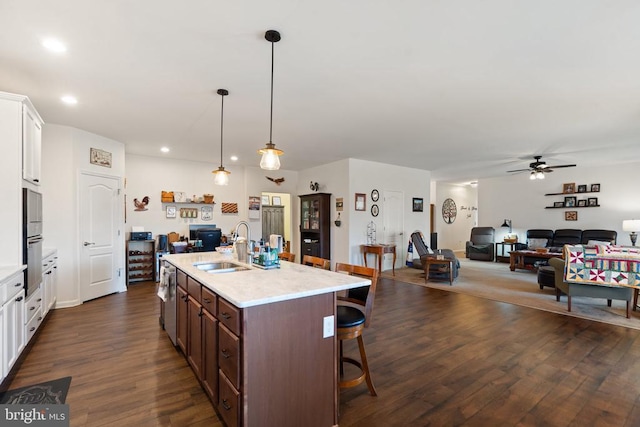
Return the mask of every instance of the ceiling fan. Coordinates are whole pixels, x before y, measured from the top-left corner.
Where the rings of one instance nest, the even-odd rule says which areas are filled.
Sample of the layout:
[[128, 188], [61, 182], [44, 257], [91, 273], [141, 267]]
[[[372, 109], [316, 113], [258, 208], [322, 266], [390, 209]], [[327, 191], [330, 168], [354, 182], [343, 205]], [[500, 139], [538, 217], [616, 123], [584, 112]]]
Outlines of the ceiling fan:
[[538, 155], [534, 157], [535, 161], [529, 164], [529, 168], [525, 169], [520, 169], [507, 171], [507, 173], [530, 172], [530, 180], [539, 179], [544, 179], [545, 175], [543, 174], [553, 172], [554, 169], [561, 168], [574, 167], [577, 165], [575, 164], [556, 165], [552, 166], [547, 165], [545, 161], [541, 161], [542, 156]]

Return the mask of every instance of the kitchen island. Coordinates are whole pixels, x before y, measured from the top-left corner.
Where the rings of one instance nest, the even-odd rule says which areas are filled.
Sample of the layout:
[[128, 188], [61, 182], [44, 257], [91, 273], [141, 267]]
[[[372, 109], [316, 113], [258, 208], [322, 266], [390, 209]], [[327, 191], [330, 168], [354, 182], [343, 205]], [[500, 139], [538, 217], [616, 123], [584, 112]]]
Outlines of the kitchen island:
[[[218, 412], [228, 426], [337, 426], [338, 400], [337, 373], [337, 346], [335, 332], [336, 292], [369, 285], [370, 280], [282, 261], [280, 269], [266, 270], [237, 261], [229, 255], [208, 252], [169, 255], [162, 258], [176, 268], [177, 342]], [[207, 263], [232, 262], [247, 269], [241, 271], [214, 273], [201, 269]]]

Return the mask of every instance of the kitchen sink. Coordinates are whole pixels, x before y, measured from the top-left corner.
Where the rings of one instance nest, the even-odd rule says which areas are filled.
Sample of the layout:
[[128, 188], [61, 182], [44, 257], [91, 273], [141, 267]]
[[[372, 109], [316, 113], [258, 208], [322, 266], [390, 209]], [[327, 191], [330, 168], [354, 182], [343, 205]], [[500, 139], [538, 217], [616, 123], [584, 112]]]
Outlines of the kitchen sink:
[[247, 267], [237, 264], [229, 262], [216, 262], [212, 263], [197, 263], [193, 265], [199, 269], [213, 274], [233, 272], [249, 270]]

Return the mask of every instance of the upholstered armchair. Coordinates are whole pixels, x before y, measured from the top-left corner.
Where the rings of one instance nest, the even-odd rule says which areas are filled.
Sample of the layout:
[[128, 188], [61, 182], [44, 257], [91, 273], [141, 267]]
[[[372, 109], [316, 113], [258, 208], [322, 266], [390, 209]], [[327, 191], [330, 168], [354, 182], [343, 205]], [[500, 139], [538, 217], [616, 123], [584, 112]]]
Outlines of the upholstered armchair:
[[494, 256], [495, 244], [494, 246], [495, 231], [493, 227], [474, 227], [471, 231], [470, 240], [466, 242], [466, 257], [473, 260], [494, 261]]
[[[425, 261], [427, 257], [435, 257], [438, 255], [443, 255], [445, 259], [449, 259], [453, 261], [452, 265], [453, 277], [454, 279], [458, 277], [458, 271], [460, 267], [460, 263], [452, 249], [439, 249], [437, 254], [429, 250], [428, 246], [425, 244], [422, 233], [418, 231], [411, 234], [411, 239], [415, 250], [419, 257], [414, 259], [412, 264], [414, 268], [425, 270]], [[447, 271], [433, 270], [429, 272], [429, 278], [438, 279], [445, 279], [449, 277], [448, 268]]]

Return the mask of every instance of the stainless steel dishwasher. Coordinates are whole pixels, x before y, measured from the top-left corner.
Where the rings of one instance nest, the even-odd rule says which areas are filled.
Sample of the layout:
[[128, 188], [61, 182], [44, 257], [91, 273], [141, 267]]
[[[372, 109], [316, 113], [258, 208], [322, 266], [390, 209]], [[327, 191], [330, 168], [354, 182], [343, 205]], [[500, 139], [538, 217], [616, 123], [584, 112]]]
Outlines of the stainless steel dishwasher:
[[177, 283], [176, 272], [176, 268], [166, 261], [163, 261], [163, 277], [161, 277], [161, 284], [165, 284], [167, 287], [165, 300], [163, 301], [164, 311], [163, 309], [164, 317], [162, 320], [163, 326], [174, 346], [177, 345], [177, 330], [176, 307], [176, 289]]

